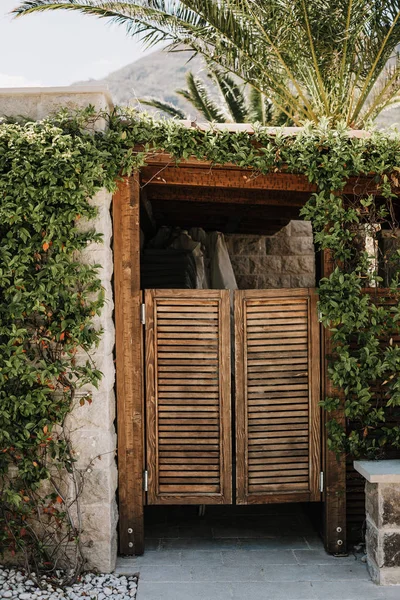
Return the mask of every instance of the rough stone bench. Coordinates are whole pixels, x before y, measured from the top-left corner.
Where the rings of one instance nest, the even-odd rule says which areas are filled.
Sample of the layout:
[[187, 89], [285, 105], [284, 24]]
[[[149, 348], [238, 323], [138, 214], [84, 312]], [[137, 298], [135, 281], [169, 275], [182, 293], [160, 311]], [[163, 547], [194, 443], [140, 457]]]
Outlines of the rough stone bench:
[[400, 460], [384, 460], [380, 461], [354, 461], [354, 469], [364, 476], [366, 480], [366, 539], [367, 561], [369, 572], [373, 581], [381, 585], [400, 585]]

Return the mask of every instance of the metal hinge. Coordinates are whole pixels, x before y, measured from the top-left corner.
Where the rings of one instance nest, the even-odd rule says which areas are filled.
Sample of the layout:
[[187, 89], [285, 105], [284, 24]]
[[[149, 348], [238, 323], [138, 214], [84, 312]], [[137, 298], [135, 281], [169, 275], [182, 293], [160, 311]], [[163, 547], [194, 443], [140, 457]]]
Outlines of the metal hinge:
[[324, 490], [324, 474], [321, 470], [320, 475], [320, 492], [322, 493]]
[[141, 322], [144, 326], [146, 322], [146, 315], [145, 304], [141, 304], [140, 314]]
[[144, 491], [147, 492], [148, 490], [148, 474], [147, 470], [145, 470], [143, 476], [143, 483]]

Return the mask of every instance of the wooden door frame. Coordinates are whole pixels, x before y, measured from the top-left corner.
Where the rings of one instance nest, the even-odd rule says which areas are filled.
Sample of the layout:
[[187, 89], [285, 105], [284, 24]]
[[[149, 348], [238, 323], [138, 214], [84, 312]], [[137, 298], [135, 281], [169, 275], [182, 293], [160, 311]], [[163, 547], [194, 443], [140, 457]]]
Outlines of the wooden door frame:
[[[347, 552], [347, 526], [346, 503], [346, 461], [345, 457], [338, 459], [333, 451], [328, 449], [328, 438], [326, 424], [330, 419], [335, 418], [341, 425], [345, 426], [345, 418], [343, 409], [332, 413], [322, 412], [322, 438], [324, 485], [324, 528], [323, 537], [326, 551], [332, 554], [341, 554]], [[321, 378], [323, 398], [336, 395], [338, 391], [334, 389], [333, 385], [328, 375], [328, 358], [332, 351], [331, 334], [326, 328], [322, 328], [321, 335]], [[328, 277], [333, 272], [334, 266], [330, 251], [324, 250], [320, 254], [321, 264], [321, 277]]]
[[119, 549], [122, 554], [139, 555], [144, 552], [144, 527], [143, 516], [144, 494], [144, 419], [143, 396], [143, 334], [140, 314], [142, 298], [140, 282], [140, 197], [139, 172], [120, 182], [116, 193], [113, 198], [113, 232], [115, 311], [116, 345], [116, 369], [118, 456], [119, 496]]
[[[140, 224], [139, 220], [140, 198], [140, 173], [136, 172], [133, 176], [121, 181], [113, 199], [113, 234], [116, 346], [118, 445], [119, 491], [119, 549], [122, 554], [142, 554], [144, 549], [143, 507], [144, 503], [143, 481], [144, 475], [144, 431], [143, 374], [143, 335], [140, 317], [141, 292], [140, 281]], [[330, 553], [340, 553], [346, 550], [346, 486], [344, 461], [338, 463], [335, 456], [327, 450], [327, 438], [323, 427], [323, 456], [325, 488], [324, 496], [325, 546]], [[268, 177], [256, 178], [259, 187], [265, 189], [282, 189], [295, 192], [300, 189], [298, 180], [293, 181], [289, 187], [286, 180], [281, 182], [282, 174], [275, 174]], [[326, 372], [326, 357], [329, 352], [329, 337], [325, 331], [322, 335], [322, 390], [325, 395], [329, 393], [329, 382]], [[212, 183], [222, 189], [230, 180], [225, 169], [220, 168], [217, 181]], [[197, 185], [210, 185], [207, 179], [211, 170], [207, 164]], [[164, 170], [162, 178], [154, 179], [153, 184], [164, 185], [168, 182]], [[184, 186], [186, 167], [181, 167], [179, 184]], [[330, 275], [326, 258], [323, 262], [322, 276]], [[241, 187], [253, 187], [246, 182], [253, 179], [241, 176]], [[271, 198], [267, 195], [265, 205], [271, 204]], [[237, 202], [246, 202], [246, 196], [242, 196]], [[187, 184], [193, 184], [193, 179], [188, 178]]]

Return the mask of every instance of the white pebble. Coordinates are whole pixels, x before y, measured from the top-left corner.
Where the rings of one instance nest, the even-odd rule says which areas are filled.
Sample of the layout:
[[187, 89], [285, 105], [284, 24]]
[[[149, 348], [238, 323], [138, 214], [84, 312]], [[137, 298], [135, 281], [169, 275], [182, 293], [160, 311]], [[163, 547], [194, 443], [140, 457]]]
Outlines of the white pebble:
[[122, 575], [87, 573], [83, 574], [79, 582], [61, 589], [62, 578], [70, 574], [59, 571], [56, 572], [57, 579], [47, 580], [45, 576], [40, 577], [41, 589], [37, 587], [34, 581], [36, 574], [32, 573], [28, 576], [21, 571], [13, 569], [5, 569], [0, 566], [0, 600], [6, 599], [15, 600], [133, 600], [136, 596], [137, 580], [135, 576], [127, 577]]

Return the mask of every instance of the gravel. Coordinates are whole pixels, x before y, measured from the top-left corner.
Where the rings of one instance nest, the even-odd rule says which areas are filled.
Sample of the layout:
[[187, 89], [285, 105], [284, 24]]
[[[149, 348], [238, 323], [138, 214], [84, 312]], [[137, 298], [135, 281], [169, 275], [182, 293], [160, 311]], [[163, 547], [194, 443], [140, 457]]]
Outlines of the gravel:
[[136, 598], [137, 584], [137, 576], [120, 576], [112, 574], [104, 574], [86, 573], [81, 576], [79, 583], [63, 589], [54, 580], [50, 582], [42, 579], [42, 590], [30, 578], [22, 572], [12, 568], [0, 567], [0, 600], [8, 598], [12, 600], [77, 600], [81, 598], [88, 600], [132, 600]]

